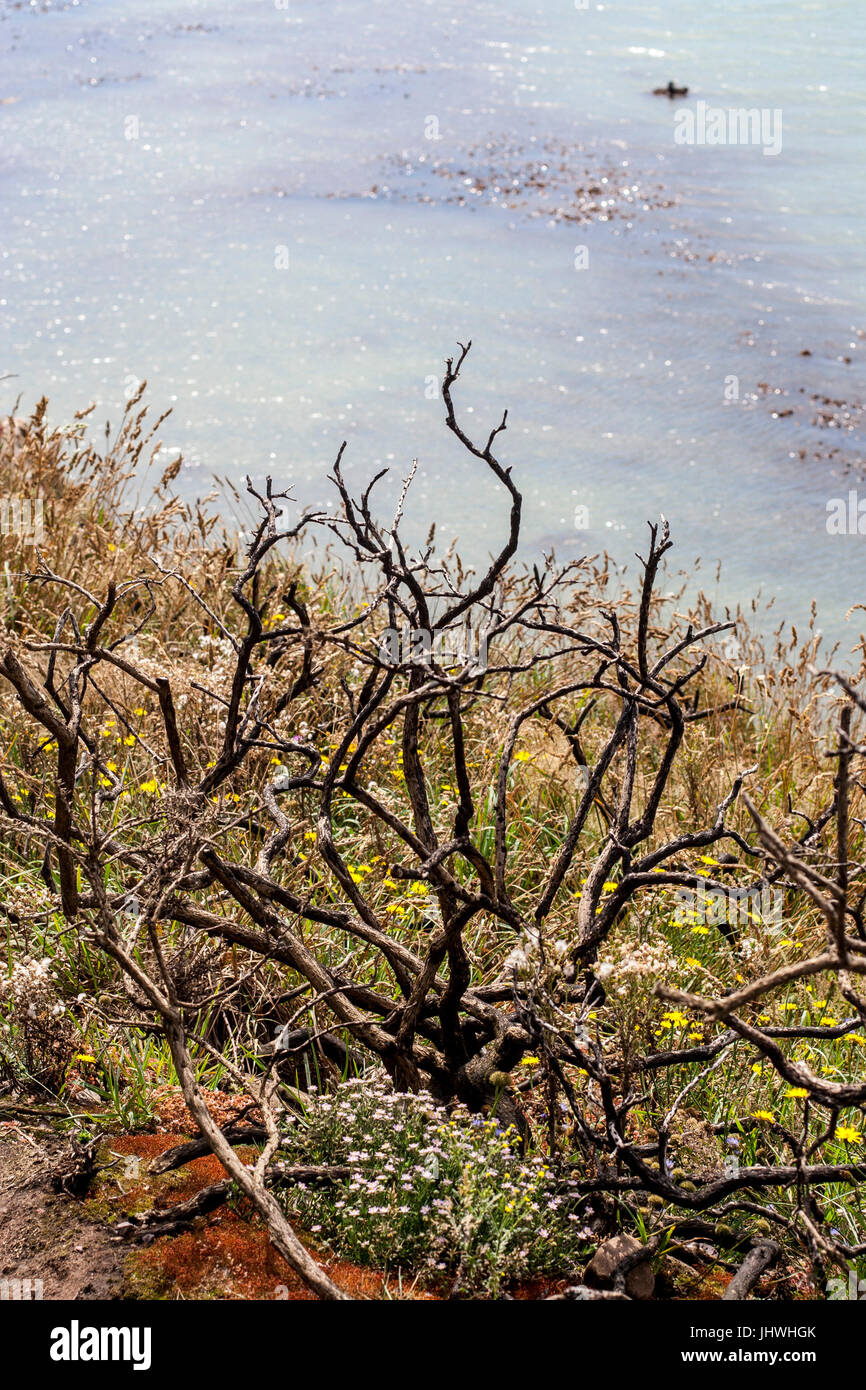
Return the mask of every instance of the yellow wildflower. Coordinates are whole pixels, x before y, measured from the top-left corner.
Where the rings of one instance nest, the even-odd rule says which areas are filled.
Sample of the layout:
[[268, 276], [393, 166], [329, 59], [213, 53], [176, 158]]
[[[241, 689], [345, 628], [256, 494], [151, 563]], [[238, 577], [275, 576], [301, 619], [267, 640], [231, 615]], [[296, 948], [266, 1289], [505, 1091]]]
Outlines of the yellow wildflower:
[[678, 1010], [672, 1010], [665, 1013], [663, 1017], [673, 1026], [686, 1026], [689, 1021], [685, 1014]]

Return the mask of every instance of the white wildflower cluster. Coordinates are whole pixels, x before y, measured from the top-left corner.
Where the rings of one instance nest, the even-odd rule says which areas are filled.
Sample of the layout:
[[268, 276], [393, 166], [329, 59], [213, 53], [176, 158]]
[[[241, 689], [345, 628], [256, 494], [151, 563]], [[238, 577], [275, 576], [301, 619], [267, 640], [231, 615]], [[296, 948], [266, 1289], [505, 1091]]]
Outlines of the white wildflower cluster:
[[584, 1233], [569, 1219], [570, 1199], [554, 1186], [548, 1166], [540, 1156], [522, 1157], [512, 1134], [493, 1117], [474, 1116], [460, 1106], [445, 1112], [428, 1094], [410, 1095], [395, 1093], [386, 1079], [365, 1079], [344, 1084], [334, 1096], [312, 1096], [303, 1117], [294, 1124], [283, 1142], [296, 1162], [340, 1164], [352, 1168], [350, 1180], [334, 1188], [291, 1189], [284, 1198], [305, 1225], [340, 1254], [358, 1261], [425, 1272], [432, 1277], [459, 1274], [463, 1287], [480, 1288], [495, 1296], [503, 1280], [570, 1267], [579, 1256]]
[[7, 1075], [20, 1079], [35, 1081], [56, 1091], [62, 1083], [76, 1045], [77, 1030], [59, 994], [56, 976], [50, 959], [27, 956], [16, 963], [8, 976], [0, 982], [0, 1000], [5, 1006], [5, 1018], [3, 1022], [3, 1069]]
[[0, 991], [12, 1004], [16, 1012], [23, 1018], [34, 1019], [45, 1016], [46, 1012], [53, 1017], [58, 1017], [66, 1011], [57, 998], [54, 972], [50, 958], [37, 959], [28, 956], [14, 965], [11, 974], [0, 982]]
[[57, 900], [52, 898], [44, 884], [32, 877], [25, 880], [8, 882], [4, 887], [3, 892], [4, 906], [8, 913], [20, 919], [29, 919], [39, 913], [50, 911], [57, 906]]
[[522, 933], [517, 945], [513, 947], [503, 963], [503, 975], [508, 979], [515, 973], [520, 977], [537, 976], [544, 968], [558, 970], [568, 955], [570, 948], [568, 942], [563, 939], [545, 939], [542, 944], [538, 933], [533, 929], [527, 929]]
[[538, 933], [531, 929], [527, 929], [521, 935], [518, 942], [507, 956], [503, 964], [503, 974], [508, 978], [515, 973], [522, 978], [536, 975], [541, 967], [542, 959], [541, 943]]
[[644, 983], [650, 986], [659, 980], [669, 977], [677, 968], [677, 961], [667, 942], [662, 938], [652, 942], [648, 941], [640, 943], [626, 942], [613, 943], [608, 947], [606, 956], [596, 967], [595, 974], [604, 985], [607, 992], [624, 998], [635, 983]]
[[519, 944], [514, 947], [503, 962], [503, 973], [508, 976], [515, 973], [521, 978], [536, 973], [539, 963], [540, 957], [537, 939], [533, 940], [528, 933], [524, 935]]

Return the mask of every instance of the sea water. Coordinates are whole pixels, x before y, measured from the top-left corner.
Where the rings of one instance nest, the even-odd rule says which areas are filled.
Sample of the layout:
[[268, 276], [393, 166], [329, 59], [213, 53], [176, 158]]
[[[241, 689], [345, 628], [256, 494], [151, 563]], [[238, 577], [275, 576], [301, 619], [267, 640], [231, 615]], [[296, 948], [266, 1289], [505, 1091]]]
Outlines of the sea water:
[[[454, 398], [465, 429], [481, 440], [509, 409], [498, 452], [525, 495], [523, 555], [609, 552], [634, 570], [649, 519], [669, 519], [678, 562], [723, 604], [775, 597], [773, 615], [803, 624], [815, 598], [821, 630], [850, 649], [863, 623], [847, 609], [866, 600], [866, 535], [827, 527], [834, 500], [866, 497], [861, 433], [865, 383], [863, 6], [855, 0], [667, 0], [663, 3], [491, 0], [199, 0], [70, 0], [0, 3], [0, 312], [0, 410], [29, 410], [44, 392], [55, 423], [95, 400], [94, 422], [115, 421], [142, 378], [155, 411], [171, 406], [162, 459], [184, 455], [177, 486], [188, 496], [208, 492], [213, 474], [260, 483], [268, 472], [302, 505], [334, 505], [327, 474], [344, 438], [346, 475], [354, 488], [386, 465], [380, 508], [386, 518], [414, 457], [420, 461], [406, 507], [408, 535], [423, 539], [431, 521], [476, 564], [501, 543], [508, 512], [504, 493], [443, 427], [442, 359], [473, 339]], [[701, 101], [706, 110], [779, 113], [781, 146], [677, 140]], [[684, 99], [651, 95], [670, 80], [691, 89]]]

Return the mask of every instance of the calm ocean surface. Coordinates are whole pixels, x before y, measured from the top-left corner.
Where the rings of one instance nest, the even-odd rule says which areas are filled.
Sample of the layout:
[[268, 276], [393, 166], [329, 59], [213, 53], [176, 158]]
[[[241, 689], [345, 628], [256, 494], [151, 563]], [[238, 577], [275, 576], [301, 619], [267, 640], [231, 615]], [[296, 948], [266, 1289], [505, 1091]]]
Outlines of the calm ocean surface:
[[[49, 395], [54, 422], [95, 399], [97, 420], [117, 420], [131, 385], [146, 377], [153, 408], [175, 407], [161, 438], [186, 456], [179, 484], [189, 495], [208, 491], [210, 473], [278, 477], [306, 504], [327, 500], [326, 474], [341, 439], [348, 438], [346, 474], [357, 483], [388, 462], [382, 509], [415, 455], [421, 463], [407, 513], [413, 535], [424, 536], [431, 519], [476, 562], [500, 541], [507, 507], [444, 429], [434, 380], [458, 339], [474, 343], [457, 399], [479, 436], [509, 407], [501, 454], [526, 494], [525, 555], [553, 546], [563, 558], [606, 547], [623, 562], [643, 546], [646, 518], [667, 515], [683, 567], [702, 556], [701, 581], [723, 604], [776, 595], [775, 612], [802, 624], [815, 598], [822, 630], [849, 647], [864, 624], [848, 607], [866, 601], [866, 536], [827, 534], [827, 502], [855, 490], [865, 500], [866, 217], [864, 64], [866, 12], [861, 0], [720, 0], [574, 5], [573, 0], [374, 0], [370, 3], [256, 0], [89, 0], [13, 5], [0, 0], [0, 311], [0, 411]], [[676, 144], [677, 112], [717, 106], [781, 111], [782, 151], [774, 158], [755, 145]], [[671, 78], [692, 90], [682, 102], [649, 95]]]

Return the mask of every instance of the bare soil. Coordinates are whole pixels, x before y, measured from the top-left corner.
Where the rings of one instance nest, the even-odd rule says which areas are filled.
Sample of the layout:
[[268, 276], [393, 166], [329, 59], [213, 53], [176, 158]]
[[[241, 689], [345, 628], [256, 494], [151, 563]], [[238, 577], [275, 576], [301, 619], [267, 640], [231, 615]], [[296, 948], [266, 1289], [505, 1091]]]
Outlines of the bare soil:
[[25, 1130], [17, 1124], [0, 1124], [0, 1279], [41, 1279], [43, 1286], [42, 1295], [45, 1300], [108, 1300], [120, 1297], [127, 1251], [114, 1241], [108, 1228], [89, 1214], [86, 1201], [52, 1191], [50, 1176], [52, 1165], [66, 1149], [66, 1139], [49, 1130]]

